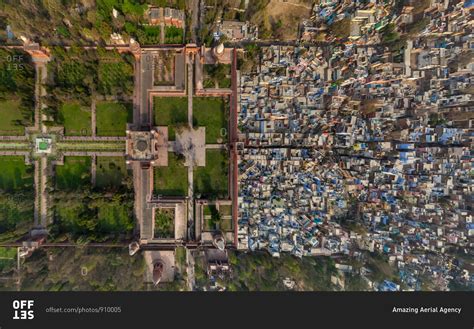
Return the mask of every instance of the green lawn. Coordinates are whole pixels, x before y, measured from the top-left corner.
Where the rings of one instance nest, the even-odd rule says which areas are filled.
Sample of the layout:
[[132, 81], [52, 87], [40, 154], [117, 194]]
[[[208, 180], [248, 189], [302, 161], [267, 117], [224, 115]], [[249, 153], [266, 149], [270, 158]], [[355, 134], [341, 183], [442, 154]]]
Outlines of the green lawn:
[[98, 231], [106, 233], [123, 233], [130, 232], [133, 228], [133, 217], [129, 208], [127, 204], [122, 204], [118, 201], [114, 201], [109, 203], [105, 203], [98, 207]]
[[169, 162], [167, 167], [154, 167], [154, 184], [155, 194], [159, 195], [168, 196], [183, 196], [187, 195], [188, 181], [187, 169], [184, 165], [184, 160], [178, 160], [174, 153], [170, 152], [168, 156]]
[[17, 250], [16, 248], [0, 247], [0, 259], [16, 259]]
[[227, 153], [221, 150], [208, 149], [206, 152], [206, 167], [196, 167], [194, 173], [194, 185], [195, 193], [199, 193], [204, 197], [226, 197], [228, 193], [228, 168], [229, 162]]
[[34, 171], [33, 167], [25, 164], [24, 156], [2, 156], [0, 159], [0, 189], [6, 191], [12, 191], [32, 188], [34, 177], [33, 178]]
[[206, 127], [206, 144], [223, 143], [227, 140], [227, 114], [225, 102], [223, 98], [213, 97], [195, 97], [193, 100], [193, 119], [195, 127], [202, 126]]
[[164, 43], [167, 44], [182, 44], [183, 42], [184, 31], [183, 29], [172, 26], [169, 26], [165, 27], [165, 38]]
[[13, 269], [16, 264], [17, 256], [17, 250], [16, 248], [12, 248], [0, 247], [0, 273], [4, 272], [8, 272]]
[[169, 140], [175, 140], [175, 128], [180, 125], [185, 125], [188, 121], [187, 115], [188, 105], [188, 101], [187, 97], [154, 97], [154, 122], [156, 126], [168, 126]]
[[96, 104], [96, 114], [97, 136], [125, 136], [126, 124], [127, 122], [131, 122], [133, 118], [133, 112], [132, 105], [128, 103], [119, 103], [105, 102], [101, 102]]
[[90, 180], [91, 157], [77, 157], [64, 157], [64, 165], [56, 165], [56, 184], [59, 189], [77, 189], [85, 185], [89, 184]]
[[10, 100], [0, 101], [0, 114], [1, 118], [0, 123], [0, 135], [24, 135], [24, 127], [20, 125], [15, 124], [15, 122], [23, 120], [23, 116], [20, 109], [20, 100], [16, 99], [8, 99]]
[[64, 125], [65, 131], [66, 136], [91, 136], [91, 113], [90, 108], [85, 107], [80, 105], [79, 103], [72, 102], [70, 103], [64, 103], [61, 107], [59, 113], [59, 118], [60, 122]]
[[102, 188], [115, 187], [119, 187], [122, 183], [123, 178], [127, 177], [127, 170], [124, 157], [97, 157], [96, 176], [96, 186]]
[[161, 43], [160, 40], [161, 30], [159, 26], [142, 26], [138, 29], [134, 29], [136, 30], [134, 31], [137, 36], [139, 43], [144, 45], [151, 44], [157, 44]]
[[228, 231], [232, 230], [233, 227], [232, 222], [232, 206], [228, 205], [222, 205], [219, 207], [219, 211], [221, 215], [221, 219], [219, 223], [219, 228], [224, 231]]

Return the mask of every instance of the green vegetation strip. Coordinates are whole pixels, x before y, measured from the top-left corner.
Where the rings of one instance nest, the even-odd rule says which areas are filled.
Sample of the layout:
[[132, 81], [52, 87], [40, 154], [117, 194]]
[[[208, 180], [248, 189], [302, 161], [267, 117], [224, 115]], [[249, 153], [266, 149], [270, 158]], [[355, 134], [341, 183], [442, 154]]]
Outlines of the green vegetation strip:
[[90, 142], [69, 141], [67, 142], [63, 141], [57, 143], [58, 150], [63, 151], [110, 151], [125, 152], [125, 142], [120, 141], [102, 142], [104, 141]]
[[28, 142], [16, 141], [0, 141], [0, 150], [12, 150], [25, 151], [29, 151], [31, 150], [31, 146]]

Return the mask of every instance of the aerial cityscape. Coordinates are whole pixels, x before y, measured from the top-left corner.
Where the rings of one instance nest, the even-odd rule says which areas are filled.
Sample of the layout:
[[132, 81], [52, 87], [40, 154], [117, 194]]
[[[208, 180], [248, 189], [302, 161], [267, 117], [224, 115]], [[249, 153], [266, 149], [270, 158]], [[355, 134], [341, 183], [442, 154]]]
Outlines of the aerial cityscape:
[[474, 198], [474, 0], [57, 0], [20, 2], [7, 0], [0, 2], [0, 290], [80, 291], [472, 291], [474, 287]]

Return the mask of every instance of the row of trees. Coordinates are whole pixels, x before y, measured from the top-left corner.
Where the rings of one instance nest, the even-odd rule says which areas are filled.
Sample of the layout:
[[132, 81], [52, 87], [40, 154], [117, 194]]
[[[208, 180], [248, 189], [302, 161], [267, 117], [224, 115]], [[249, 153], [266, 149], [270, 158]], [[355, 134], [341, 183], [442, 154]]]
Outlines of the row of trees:
[[[20, 6], [16, 0], [6, 0], [0, 2], [0, 11], [4, 16], [5, 23], [10, 25], [16, 36], [24, 35], [35, 40], [50, 44], [88, 44], [92, 43], [104, 44], [109, 42], [110, 35], [115, 32], [120, 33], [126, 37], [130, 36], [136, 38], [136, 34], [125, 29], [125, 24], [132, 24], [140, 27], [145, 21], [145, 12], [149, 4], [158, 6], [185, 9], [185, 0], [84, 0], [74, 1], [70, 0], [22, 1]], [[117, 17], [113, 16], [116, 10]]]
[[[337, 272], [334, 261], [330, 258], [326, 257], [305, 257], [302, 259], [298, 259], [288, 254], [282, 254], [280, 258], [275, 258], [264, 252], [255, 252], [251, 254], [234, 252], [229, 252], [229, 261], [232, 266], [233, 272], [231, 276], [223, 279], [221, 283], [232, 291], [273, 291], [286, 290], [282, 279], [289, 278], [296, 282], [295, 290], [312, 291], [330, 291], [334, 289], [331, 283], [331, 276]], [[206, 286], [208, 283], [203, 264], [197, 260], [195, 272], [197, 285], [201, 287]]]
[[99, 242], [122, 239], [129, 239], [133, 233], [134, 225], [134, 200], [133, 183], [130, 177], [126, 177], [121, 185], [116, 187], [98, 188], [90, 186], [83, 186], [79, 189], [71, 190], [59, 190], [54, 188], [54, 182], [51, 183], [48, 189], [53, 198], [51, 211], [53, 214], [54, 223], [50, 231], [52, 238], [56, 240], [69, 240], [86, 242]]
[[0, 241], [7, 242], [15, 241], [17, 240], [29, 232], [30, 225], [33, 221], [34, 205], [32, 201], [34, 199], [33, 190], [22, 190], [11, 193], [3, 192], [0, 193]]
[[0, 192], [0, 242], [10, 242], [19, 240], [24, 236], [29, 233], [34, 216], [34, 199], [33, 178], [34, 170], [33, 166], [26, 166], [24, 173], [19, 169], [15, 172], [8, 170], [7, 171], [11, 179], [15, 179], [18, 183], [14, 184], [10, 184], [7, 182], [3, 182]]
[[[0, 290], [13, 289], [44, 291], [130, 291], [143, 290], [147, 288], [143, 281], [146, 265], [144, 258], [139, 256], [129, 257], [127, 248], [60, 248], [38, 249], [22, 263], [21, 280], [21, 287], [17, 286], [14, 280], [0, 280]], [[54, 261], [48, 261], [51, 257]]]

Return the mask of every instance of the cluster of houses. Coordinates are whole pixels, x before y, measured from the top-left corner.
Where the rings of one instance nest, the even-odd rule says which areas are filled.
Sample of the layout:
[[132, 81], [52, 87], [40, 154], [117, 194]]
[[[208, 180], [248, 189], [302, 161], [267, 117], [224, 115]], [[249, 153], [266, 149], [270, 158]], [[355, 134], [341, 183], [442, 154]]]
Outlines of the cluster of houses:
[[[401, 12], [409, 17], [391, 16], [381, 1], [370, 1], [371, 7], [356, 8], [364, 2], [320, 1], [320, 8], [332, 8], [333, 20], [345, 18], [344, 6], [352, 7], [351, 32], [347, 42], [313, 46], [264, 46], [257, 72], [240, 76], [239, 111], [240, 140], [243, 146], [239, 148], [239, 248], [245, 250], [265, 249], [277, 258], [284, 251], [299, 257], [310, 255], [340, 255], [359, 259], [367, 252], [382, 254], [397, 270], [397, 283], [387, 280], [367, 283], [375, 290], [419, 290], [428, 281], [433, 289], [448, 290], [453, 284], [474, 285], [471, 266], [474, 229], [472, 205], [473, 177], [474, 70], [473, 3], [468, 1], [431, 0], [422, 13], [417, 13], [416, 6], [405, 5]], [[400, 49], [394, 50], [391, 45], [367, 39], [377, 31], [376, 23], [393, 24], [400, 35], [404, 35], [406, 26], [413, 23], [415, 12], [417, 19], [425, 22], [416, 34], [409, 36]], [[339, 3], [338, 8], [327, 5], [331, 3]], [[354, 20], [358, 27], [353, 29]]]
[[167, 8], [152, 6], [148, 8], [147, 14], [150, 25], [160, 25], [162, 24], [166, 26], [173, 26], [179, 28], [184, 28], [185, 22], [185, 14], [184, 10], [175, 9], [166, 7]]
[[225, 36], [227, 41], [234, 42], [245, 41], [258, 40], [258, 26], [254, 25], [247, 21], [235, 21], [225, 20], [218, 23], [215, 34], [215, 36], [220, 37], [221, 35]]

